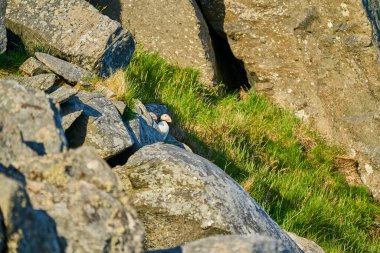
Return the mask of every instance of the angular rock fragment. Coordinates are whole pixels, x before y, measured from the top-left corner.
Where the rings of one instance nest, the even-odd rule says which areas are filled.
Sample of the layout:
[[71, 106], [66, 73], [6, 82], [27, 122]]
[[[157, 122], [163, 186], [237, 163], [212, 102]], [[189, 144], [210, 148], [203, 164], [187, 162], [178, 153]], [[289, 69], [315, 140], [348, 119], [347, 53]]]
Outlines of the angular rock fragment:
[[78, 91], [70, 86], [65, 84], [63, 85], [57, 86], [53, 88], [48, 91], [50, 97], [57, 103], [63, 103], [65, 102], [71, 97], [78, 93]]
[[16, 163], [15, 167], [25, 175], [30, 200], [34, 207], [44, 210], [53, 218], [56, 223], [58, 233], [65, 241], [65, 252], [106, 253], [142, 253], [143, 230], [139, 222], [136, 218], [136, 213], [129, 203], [129, 199], [119, 185], [116, 177], [106, 162], [98, 157], [94, 149], [87, 147], [82, 147], [76, 150], [59, 154], [49, 155], [35, 159], [30, 159]]
[[256, 235], [249, 236], [233, 235], [227, 236], [215, 236], [202, 239], [186, 244], [182, 246], [170, 249], [153, 251], [149, 251], [146, 253], [291, 253], [282, 242], [268, 237]]
[[25, 61], [19, 68], [19, 71], [24, 74], [29, 76], [33, 76], [43, 74], [50, 73], [51, 71], [41, 62], [35, 58], [33, 57], [31, 57]]
[[12, 124], [20, 130], [21, 134], [22, 142], [35, 152], [40, 155], [52, 153], [57, 153], [63, 151], [67, 146], [65, 136], [61, 124], [61, 119], [58, 110], [50, 99], [48, 99], [44, 92], [28, 87], [21, 85], [15, 81], [4, 80], [0, 80], [0, 97], [2, 98], [0, 101], [0, 118], [7, 122], [7, 124]]
[[14, 0], [9, 0], [8, 3], [6, 19], [7, 21], [7, 28], [20, 37], [28, 49], [34, 50], [36, 40], [41, 46], [48, 49], [52, 54], [78, 65], [90, 71], [95, 71], [102, 76], [108, 76], [113, 72], [128, 65], [134, 50], [134, 42], [130, 33], [122, 28], [120, 24], [103, 15], [94, 7], [85, 1], [81, 0], [74, 1], [70, 0], [50, 1], [52, 0], [26, 0], [22, 1]]
[[[5, 176], [1, 171], [7, 170], [0, 165], [0, 184], [1, 188], [0, 201], [0, 252], [1, 250], [2, 244], [7, 247], [8, 252], [30, 252], [53, 253], [60, 253], [63, 245], [61, 245], [56, 229], [55, 223], [51, 217], [41, 210], [33, 209], [27, 193], [22, 184], [12, 179]], [[4, 224], [3, 238], [1, 235], [1, 231]]]
[[34, 55], [36, 55], [37, 59], [41, 61], [43, 63], [52, 71], [63, 78], [70, 83], [75, 84], [83, 79], [87, 78], [91, 76], [90, 72], [84, 69], [73, 64], [55, 57], [48, 54], [42, 53], [38, 53], [38, 52]]
[[62, 123], [63, 129], [66, 131], [82, 113], [83, 111], [83, 107], [84, 107], [83, 103], [79, 103], [69, 102], [68, 103], [64, 103], [59, 107], [61, 107]]
[[7, 43], [6, 30], [4, 22], [5, 21], [5, 17], [6, 5], [7, 1], [5, 0], [0, 0], [0, 54], [4, 52], [6, 49]]
[[121, 101], [116, 100], [116, 101], [113, 100], [112, 102], [119, 112], [121, 116], [122, 115], [123, 115], [124, 112], [127, 107], [125, 103]]
[[117, 167], [114, 170], [124, 182], [130, 182], [125, 184], [132, 197], [140, 217], [146, 228], [146, 248], [153, 249], [171, 247], [212, 235], [229, 234], [241, 234], [245, 235], [256, 234], [267, 236], [280, 241], [292, 252], [302, 252], [295, 243], [241, 187], [219, 168], [206, 159], [172, 145], [159, 143], [144, 147], [131, 156], [125, 166]]
[[79, 118], [74, 122], [68, 130], [66, 130], [66, 135], [69, 141], [69, 145], [72, 147], [78, 147], [85, 143], [88, 145], [93, 146], [101, 157], [107, 159], [120, 153], [133, 145], [133, 141], [119, 113], [111, 101], [110, 101], [100, 94], [94, 93], [79, 93], [67, 101], [66, 104], [73, 106], [77, 103], [83, 103], [83, 111]]

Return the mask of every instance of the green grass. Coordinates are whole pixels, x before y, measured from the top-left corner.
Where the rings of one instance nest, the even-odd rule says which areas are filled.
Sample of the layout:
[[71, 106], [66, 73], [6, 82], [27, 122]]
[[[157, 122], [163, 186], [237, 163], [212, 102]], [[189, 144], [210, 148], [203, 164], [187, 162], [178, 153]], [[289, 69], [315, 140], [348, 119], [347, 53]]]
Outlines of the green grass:
[[198, 80], [198, 73], [190, 69], [182, 69], [168, 64], [156, 54], [146, 53], [140, 47], [135, 54], [126, 72], [127, 89], [124, 99], [127, 104], [131, 104], [134, 98], [140, 98], [144, 103], [155, 102], [164, 103], [169, 107], [175, 120], [174, 131], [176, 136], [191, 147], [194, 152], [213, 161], [244, 187], [257, 202], [285, 229], [314, 240], [328, 252], [379, 252], [380, 246], [379, 229], [374, 221], [374, 217], [380, 215], [380, 208], [374, 202], [365, 188], [357, 186], [348, 186], [343, 176], [334, 170], [334, 157], [344, 153], [339, 148], [330, 146], [313, 132], [304, 127], [292, 114], [273, 105], [264, 98], [259, 96], [253, 91], [248, 91], [241, 100], [238, 93], [224, 93], [219, 90], [205, 89]]
[[18, 76], [19, 74], [18, 70], [20, 65], [28, 58], [28, 55], [25, 50], [21, 49], [22, 48], [17, 48], [17, 50], [12, 50], [0, 55], [0, 78], [12, 76]]

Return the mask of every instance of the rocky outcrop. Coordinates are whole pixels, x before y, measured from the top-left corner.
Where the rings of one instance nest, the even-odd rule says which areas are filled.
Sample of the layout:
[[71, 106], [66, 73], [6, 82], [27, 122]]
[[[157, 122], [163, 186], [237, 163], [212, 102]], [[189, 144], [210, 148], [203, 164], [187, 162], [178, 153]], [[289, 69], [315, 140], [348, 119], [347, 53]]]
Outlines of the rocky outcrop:
[[[83, 147], [74, 151], [23, 160], [15, 163], [14, 167], [25, 176], [26, 184], [31, 203], [34, 207], [45, 211], [55, 221], [61, 244], [63, 248], [61, 252], [102, 252], [123, 252], [138, 253], [142, 251], [143, 230], [136, 218], [135, 210], [130, 206], [128, 198], [122, 188], [118, 186], [117, 178], [104, 160], [100, 159], [92, 148]], [[11, 171], [7, 171], [8, 175], [18, 177]]]
[[85, 143], [95, 148], [100, 156], [105, 159], [110, 158], [120, 153], [133, 145], [134, 143], [119, 113], [113, 103], [102, 95], [95, 93], [87, 93], [81, 92], [76, 95], [71, 97], [63, 106], [66, 107], [77, 108], [79, 104], [83, 104], [83, 111], [79, 117], [71, 124], [70, 128], [65, 131], [69, 142], [69, 146], [74, 148], [80, 146]]
[[[24, 252], [59, 253], [64, 251], [61, 251], [62, 246], [56, 231], [56, 225], [53, 219], [44, 212], [45, 211], [33, 209], [28, 195], [23, 185], [15, 180], [7, 177], [2, 173], [5, 169], [0, 165], [0, 183], [1, 187], [0, 202], [0, 252]], [[3, 251], [6, 247], [8, 251]]]
[[290, 238], [241, 187], [219, 168], [215, 165], [203, 158], [172, 145], [159, 143], [144, 147], [138, 151], [130, 158], [125, 166], [115, 168], [115, 171], [132, 196], [140, 218], [146, 227], [146, 244], [148, 249], [166, 248], [199, 239], [210, 235], [225, 234], [256, 234], [265, 235], [280, 241], [293, 252], [302, 252]]
[[[3, 149], [0, 156], [2, 158], [0, 163], [6, 166], [14, 160], [23, 159], [24, 152], [20, 152], [15, 148], [18, 144], [10, 142], [13, 138], [18, 139], [22, 141], [22, 149], [41, 155], [53, 153], [58, 153], [66, 149], [67, 143], [61, 124], [61, 119], [58, 110], [52, 101], [42, 92], [29, 87], [25, 87], [14, 81], [0, 80], [0, 112], [0, 121], [9, 127], [0, 130], [2, 138], [0, 142], [7, 143], [7, 146], [0, 146], [0, 149]], [[8, 137], [7, 134], [13, 134]], [[8, 129], [6, 133], [4, 129]], [[13, 149], [13, 152], [8, 151]]]
[[[183, 67], [192, 67], [198, 69], [201, 74], [201, 78], [206, 84], [215, 85], [219, 80], [215, 55], [211, 39], [207, 25], [197, 5], [195, 0], [174, 0], [166, 1], [160, 0], [156, 1], [146, 0], [133, 0], [119, 1], [120, 9], [114, 8], [115, 1], [93, 0], [88, 1], [95, 6], [106, 6], [105, 12], [114, 17], [119, 15], [124, 28], [128, 28], [133, 34], [137, 42], [142, 44], [147, 50], [157, 52], [171, 63]], [[107, 9], [112, 9], [111, 14]]]
[[292, 252], [285, 247], [282, 242], [267, 237], [255, 235], [251, 236], [229, 235], [231, 236], [217, 236], [201, 239], [197, 241], [186, 244], [182, 246], [170, 249], [154, 251], [149, 251], [149, 253], [288, 253]]
[[6, 0], [0, 0], [0, 54], [4, 52], [6, 49], [7, 41], [5, 23], [4, 25], [5, 18], [6, 4]]
[[[380, 96], [380, 70], [378, 66], [376, 48], [371, 47], [372, 35], [371, 27], [361, 1], [352, 1], [348, 2], [325, 0], [300, 1], [267, 1], [219, 0], [213, 1], [199, 0], [206, 18], [221, 35], [225, 35], [236, 58], [242, 61], [251, 79], [251, 83], [257, 90], [261, 90], [279, 104], [292, 109], [301, 118], [312, 125], [329, 138], [352, 149], [355, 159], [359, 159], [362, 176], [375, 197], [380, 197], [380, 148], [380, 126], [379, 122]], [[365, 170], [370, 165], [374, 170]]]
[[[14, 33], [20, 37], [29, 49], [34, 51], [36, 47], [43, 48], [57, 56], [79, 65], [84, 68], [90, 71], [95, 71], [102, 76], [109, 76], [111, 72], [128, 65], [134, 50], [134, 42], [130, 33], [122, 28], [120, 24], [101, 14], [91, 5], [83, 0], [74, 1], [70, 0], [53, 1], [49, 0], [27, 0], [21, 1], [13, 0], [9, 0], [7, 9], [6, 20], [7, 27]], [[36, 41], [40, 45], [35, 45]]]

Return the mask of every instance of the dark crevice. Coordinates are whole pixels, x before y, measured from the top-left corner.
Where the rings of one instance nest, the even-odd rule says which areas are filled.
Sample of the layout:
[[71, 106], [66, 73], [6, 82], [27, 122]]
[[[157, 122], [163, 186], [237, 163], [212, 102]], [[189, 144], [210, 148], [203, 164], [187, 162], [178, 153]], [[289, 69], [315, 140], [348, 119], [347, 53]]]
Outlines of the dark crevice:
[[368, 18], [372, 25], [372, 33], [373, 39], [372, 43], [376, 44], [379, 49], [380, 35], [380, 2], [377, 0], [362, 0], [363, 6], [366, 12]]
[[207, 24], [215, 53], [216, 60], [217, 66], [217, 70], [220, 76], [221, 81], [226, 85], [229, 91], [238, 90], [242, 88], [249, 89], [251, 86], [248, 79], [247, 73], [244, 67], [244, 63], [240, 60], [235, 57], [228, 42], [228, 39], [226, 35], [222, 35], [217, 33], [214, 28], [210, 24], [202, 10], [199, 0], [195, 0]]

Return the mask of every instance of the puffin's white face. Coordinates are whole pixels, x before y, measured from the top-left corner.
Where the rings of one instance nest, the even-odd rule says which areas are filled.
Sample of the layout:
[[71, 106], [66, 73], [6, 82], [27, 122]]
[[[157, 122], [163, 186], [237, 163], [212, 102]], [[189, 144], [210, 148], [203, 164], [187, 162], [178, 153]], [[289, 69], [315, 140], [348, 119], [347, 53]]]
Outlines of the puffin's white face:
[[161, 114], [161, 121], [164, 121], [168, 123], [171, 123], [172, 121], [171, 117], [167, 114], [163, 114], [162, 116]]

